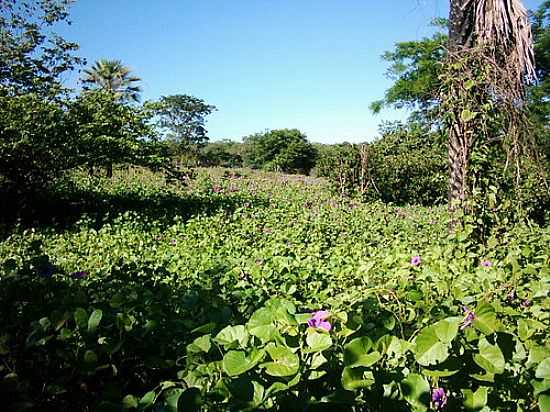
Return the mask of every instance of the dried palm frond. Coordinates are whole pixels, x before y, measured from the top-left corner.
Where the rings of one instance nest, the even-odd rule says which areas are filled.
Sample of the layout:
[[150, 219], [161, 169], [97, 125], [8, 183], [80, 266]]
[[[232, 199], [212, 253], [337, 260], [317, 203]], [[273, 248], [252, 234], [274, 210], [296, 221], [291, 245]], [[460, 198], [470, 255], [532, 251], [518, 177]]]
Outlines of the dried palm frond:
[[516, 90], [521, 92], [525, 83], [534, 81], [536, 77], [532, 35], [527, 11], [519, 0], [468, 0], [463, 4], [463, 8], [474, 7], [474, 24], [475, 42], [479, 45], [489, 46], [493, 49], [495, 56], [502, 63], [504, 69], [511, 71], [515, 77]]

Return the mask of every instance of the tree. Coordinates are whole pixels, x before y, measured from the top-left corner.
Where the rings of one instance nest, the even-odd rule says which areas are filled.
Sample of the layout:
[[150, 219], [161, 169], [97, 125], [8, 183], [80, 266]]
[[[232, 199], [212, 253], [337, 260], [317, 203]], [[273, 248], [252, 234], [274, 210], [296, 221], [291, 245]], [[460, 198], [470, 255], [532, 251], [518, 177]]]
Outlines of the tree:
[[86, 87], [101, 89], [113, 93], [120, 100], [126, 102], [139, 102], [141, 89], [137, 84], [142, 79], [131, 74], [131, 69], [126, 66], [119, 60], [100, 59], [93, 64], [89, 69], [84, 70], [84, 76], [82, 81]]
[[297, 129], [279, 129], [244, 137], [244, 143], [249, 147], [245, 156], [245, 164], [252, 167], [257, 167], [276, 171], [309, 173], [315, 163], [316, 151], [314, 147], [307, 140], [307, 136]]
[[143, 152], [145, 140], [154, 134], [151, 126], [148, 122], [150, 115], [145, 109], [126, 104], [119, 100], [118, 96], [114, 92], [99, 89], [84, 91], [71, 106], [69, 113], [73, 122], [75, 131], [79, 137], [78, 146], [78, 152], [80, 156], [80, 164], [88, 163], [89, 171], [93, 175], [93, 165], [99, 165], [106, 166], [108, 177], [112, 176], [112, 163], [140, 163], [139, 158]]
[[[101, 119], [107, 127], [113, 124], [110, 140], [117, 138], [123, 139], [114, 145], [121, 147], [127, 142], [124, 133], [119, 133], [122, 125], [118, 121], [125, 117], [130, 119], [127, 114], [123, 115], [120, 111], [122, 105], [139, 101], [141, 88], [136, 83], [142, 80], [136, 76], [131, 75], [131, 70], [119, 60], [100, 59], [94, 63], [91, 68], [84, 70], [82, 81], [85, 86], [83, 103], [90, 108], [98, 110], [96, 118], [91, 121], [92, 128], [97, 126], [97, 120]], [[112, 178], [113, 170], [113, 162], [120, 157], [124, 157], [122, 152], [117, 153], [113, 145], [107, 144], [107, 150], [103, 152], [109, 155], [100, 157], [101, 163], [107, 167], [107, 176]], [[99, 159], [90, 151], [91, 156], [88, 162], [89, 174], [93, 174], [93, 159]], [[110, 114], [104, 109], [109, 107], [116, 109]], [[90, 89], [105, 93], [87, 93]], [[103, 130], [98, 136], [105, 136], [108, 131]], [[118, 115], [123, 116], [119, 120]]]
[[68, 8], [72, 0], [51, 0], [47, 1], [33, 0], [0, 0], [0, 93], [5, 96], [22, 95], [29, 93], [34, 93], [42, 98], [56, 99], [64, 89], [61, 80], [61, 76], [82, 63], [82, 59], [73, 54], [78, 48], [77, 44], [66, 40], [51, 31], [52, 27], [64, 22], [68, 22]]
[[42, 188], [65, 170], [75, 166], [75, 141], [78, 137], [70, 128], [70, 122], [67, 117], [67, 91], [62, 84], [62, 75], [80, 64], [82, 60], [73, 54], [78, 47], [76, 43], [68, 42], [51, 31], [52, 27], [67, 21], [69, 0], [32, 1], [18, 1], [0, 0], [0, 184], [18, 191], [32, 193], [31, 189]]
[[158, 102], [151, 103], [150, 106], [153, 110], [158, 118], [158, 124], [165, 139], [172, 140], [178, 143], [184, 147], [191, 145], [202, 144], [208, 140], [206, 125], [206, 116], [210, 115], [213, 111], [217, 110], [215, 106], [206, 104], [203, 99], [187, 95], [179, 95], [162, 96]]
[[[445, 33], [438, 31], [431, 37], [415, 41], [396, 42], [394, 49], [383, 54], [382, 59], [390, 64], [385, 76], [394, 81], [391, 87], [387, 90], [383, 99], [374, 102], [369, 106], [374, 113], [379, 113], [382, 108], [389, 106], [399, 109], [404, 108], [414, 110], [415, 118], [425, 118], [432, 121], [436, 113], [435, 109], [439, 103], [439, 93], [440, 84], [439, 77], [441, 70], [441, 63], [446, 56], [446, 46], [448, 37]], [[447, 21], [442, 19], [436, 19], [431, 24], [439, 29], [447, 28]]]
[[200, 160], [202, 165], [209, 166], [238, 167], [242, 167], [242, 154], [244, 145], [241, 143], [227, 139], [222, 139], [222, 140], [209, 143], [202, 148], [200, 152]]
[[475, 120], [484, 121], [483, 111], [487, 107], [497, 115], [503, 115], [503, 126], [512, 140], [511, 144], [514, 157], [518, 156], [522, 130], [518, 125], [525, 94], [525, 79], [533, 79], [535, 75], [533, 47], [529, 21], [526, 11], [519, 0], [451, 0], [449, 18], [449, 40], [448, 47], [450, 55], [446, 82], [442, 94], [448, 127], [449, 194], [448, 201], [451, 212], [462, 207], [470, 191], [468, 173], [471, 151], [480, 130]]

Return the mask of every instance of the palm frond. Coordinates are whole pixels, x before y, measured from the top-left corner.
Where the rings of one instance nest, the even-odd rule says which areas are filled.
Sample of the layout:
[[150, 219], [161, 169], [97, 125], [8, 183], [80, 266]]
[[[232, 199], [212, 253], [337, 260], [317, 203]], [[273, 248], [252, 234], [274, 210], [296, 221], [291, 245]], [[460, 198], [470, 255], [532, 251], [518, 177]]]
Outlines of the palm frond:
[[516, 76], [518, 85], [522, 84], [526, 81], [532, 83], [536, 78], [532, 33], [527, 12], [520, 0], [469, 0], [464, 4], [464, 8], [473, 6], [475, 8], [474, 29], [477, 43], [492, 47], [499, 56], [503, 57], [508, 70], [512, 70]]

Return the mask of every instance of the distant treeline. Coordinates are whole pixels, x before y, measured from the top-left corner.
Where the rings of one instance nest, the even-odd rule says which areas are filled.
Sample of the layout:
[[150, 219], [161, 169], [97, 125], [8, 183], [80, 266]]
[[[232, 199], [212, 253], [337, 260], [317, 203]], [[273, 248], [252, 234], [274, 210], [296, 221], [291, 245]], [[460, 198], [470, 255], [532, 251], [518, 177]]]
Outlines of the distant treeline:
[[256, 134], [244, 138], [242, 143], [230, 140], [212, 141], [192, 151], [187, 151], [176, 156], [180, 163], [187, 165], [212, 166], [234, 168], [244, 167], [289, 173], [299, 173], [329, 178], [336, 191], [345, 196], [359, 196], [366, 200], [378, 199], [383, 201], [403, 204], [408, 203], [435, 204], [444, 202], [446, 198], [446, 147], [441, 133], [428, 130], [420, 126], [393, 123], [383, 126], [381, 138], [368, 143], [353, 144], [349, 143], [329, 144], [309, 143], [305, 134], [296, 129], [279, 129]]

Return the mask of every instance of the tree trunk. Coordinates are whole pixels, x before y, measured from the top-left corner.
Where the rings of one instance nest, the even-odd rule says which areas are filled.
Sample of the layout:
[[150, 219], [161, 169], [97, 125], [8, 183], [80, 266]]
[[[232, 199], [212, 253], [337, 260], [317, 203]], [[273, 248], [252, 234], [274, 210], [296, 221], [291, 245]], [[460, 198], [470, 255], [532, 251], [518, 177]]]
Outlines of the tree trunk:
[[[460, 115], [463, 109], [457, 106], [455, 109], [454, 123], [449, 125], [448, 157], [449, 175], [448, 208], [451, 213], [451, 220], [450, 225], [452, 229], [457, 223], [452, 217], [455, 212], [463, 207], [463, 201], [466, 199], [468, 191], [468, 172], [469, 154], [471, 143], [471, 137], [462, 124]], [[472, 42], [473, 20], [473, 2], [469, 0], [450, 0], [449, 27], [449, 42], [448, 47], [451, 60], [454, 54], [463, 49], [470, 47]]]
[[112, 178], [113, 174], [113, 165], [112, 163], [108, 163], [107, 168], [107, 176], [108, 178]]
[[94, 174], [94, 167], [92, 161], [88, 161], [88, 165], [87, 163], [88, 169], [88, 176], [92, 177]]

